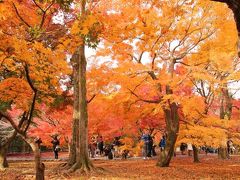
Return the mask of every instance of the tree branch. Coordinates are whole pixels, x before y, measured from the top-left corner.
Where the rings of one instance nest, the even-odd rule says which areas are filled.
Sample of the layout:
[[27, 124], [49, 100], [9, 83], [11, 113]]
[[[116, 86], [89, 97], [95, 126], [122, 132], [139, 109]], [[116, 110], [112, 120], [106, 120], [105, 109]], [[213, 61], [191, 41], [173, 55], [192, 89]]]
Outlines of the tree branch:
[[5, 114], [0, 111], [0, 116], [5, 118], [7, 121], [8, 119], [8, 121], [11, 125], [18, 133], [22, 133], [18, 126], [16, 125], [13, 119], [9, 116]]
[[144, 102], [150, 103], [154, 103], [157, 104], [161, 102], [161, 99], [155, 100], [150, 100], [144, 99], [140, 97], [134, 92], [132, 90], [128, 88], [128, 89], [131, 93], [132, 94], [140, 100]]
[[96, 94], [95, 94], [88, 100], [87, 101], [88, 105], [96, 96]]
[[30, 28], [32, 27], [23, 19], [23, 18], [19, 13], [19, 12], [15, 4], [12, 2], [14, 8], [17, 15], [22, 22]]
[[24, 133], [26, 133], [26, 131], [27, 131], [29, 127], [33, 117], [33, 113], [35, 108], [35, 104], [37, 96], [37, 90], [34, 86], [31, 80], [29, 73], [28, 65], [25, 65], [24, 68], [25, 68], [26, 78], [28, 83], [33, 91], [34, 94], [33, 97], [32, 103], [30, 109], [29, 116], [28, 116], [26, 128], [25, 127]]

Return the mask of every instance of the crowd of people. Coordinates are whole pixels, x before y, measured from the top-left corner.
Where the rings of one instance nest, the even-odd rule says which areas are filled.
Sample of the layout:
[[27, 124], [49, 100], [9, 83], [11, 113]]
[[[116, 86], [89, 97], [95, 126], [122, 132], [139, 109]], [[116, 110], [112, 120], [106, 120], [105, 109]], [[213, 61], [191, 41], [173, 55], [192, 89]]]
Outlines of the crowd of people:
[[120, 137], [115, 137], [112, 143], [108, 144], [104, 144], [103, 138], [102, 136], [98, 136], [96, 137], [92, 137], [90, 142], [89, 145], [89, 154], [91, 158], [95, 158], [97, 155], [98, 157], [107, 156], [109, 160], [110, 159], [113, 159], [115, 157], [119, 157], [121, 153], [121, 155], [126, 156], [126, 149], [125, 152], [121, 152], [120, 151], [119, 147], [122, 145], [120, 141]]
[[[98, 157], [102, 157], [106, 156], [109, 159], [118, 158], [127, 159], [128, 156], [130, 151], [127, 149], [123, 149], [119, 147], [123, 145], [120, 140], [121, 137], [114, 137], [112, 143], [104, 143], [103, 138], [103, 137], [99, 135], [98, 137], [93, 136], [90, 141], [89, 146], [89, 156], [92, 158]], [[142, 155], [143, 159], [148, 159], [152, 157], [157, 155], [156, 151], [156, 147], [158, 146], [160, 152], [164, 151], [166, 147], [166, 135], [164, 134], [161, 138], [159, 142], [160, 143], [156, 143], [154, 136], [153, 136], [148, 132], [150, 131], [144, 131], [140, 139], [143, 143], [142, 146]], [[181, 143], [180, 146], [175, 149], [174, 155], [176, 155], [176, 152], [180, 151], [182, 155], [186, 155], [185, 154], [186, 151], [189, 156], [193, 156], [193, 147], [191, 143]], [[60, 141], [58, 137], [59, 136], [53, 136], [51, 141], [55, 159], [58, 159], [58, 154], [61, 149], [60, 146]], [[235, 148], [232, 140], [228, 140], [227, 143], [227, 152], [229, 155], [234, 153], [236, 149]], [[212, 152], [210, 147], [201, 147], [201, 150], [205, 151], [205, 153]], [[39, 145], [39, 149], [42, 142], [41, 138], [36, 138], [35, 142]], [[213, 153], [216, 153], [218, 149], [214, 149]]]
[[[130, 150], [128, 149], [123, 149], [119, 147], [123, 145], [120, 140], [120, 137], [115, 137], [112, 143], [107, 143], [105, 144], [102, 136], [98, 136], [96, 137], [92, 137], [89, 144], [89, 155], [91, 158], [107, 156], [109, 160], [117, 157], [119, 158], [126, 159], [129, 155]], [[152, 136], [146, 131], [142, 136], [140, 139], [143, 143], [143, 145], [142, 154], [144, 159], [147, 159], [153, 156], [156, 156], [156, 147], [159, 146], [161, 150], [164, 150], [166, 145], [166, 139], [164, 135], [158, 144], [154, 141], [154, 137]]]

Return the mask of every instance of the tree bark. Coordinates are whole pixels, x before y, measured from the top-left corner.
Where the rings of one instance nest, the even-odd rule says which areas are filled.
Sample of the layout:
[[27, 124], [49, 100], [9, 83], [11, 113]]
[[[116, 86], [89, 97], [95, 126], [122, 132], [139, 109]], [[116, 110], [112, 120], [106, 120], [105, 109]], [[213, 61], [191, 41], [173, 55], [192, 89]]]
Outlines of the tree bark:
[[[160, 157], [157, 163], [157, 166], [164, 167], [168, 167], [172, 158], [174, 154], [174, 147], [178, 136], [179, 128], [179, 124], [178, 107], [176, 103], [174, 102], [170, 102], [170, 100], [167, 101], [168, 105], [163, 106], [165, 118], [166, 126], [166, 133], [167, 131], [166, 140], [166, 148], [160, 153]], [[172, 61], [169, 67], [169, 69], [168, 71], [172, 78], [173, 78], [174, 66], [174, 61]], [[166, 89], [166, 94], [173, 94], [172, 89], [167, 84]]]
[[228, 159], [229, 155], [228, 156], [227, 148], [223, 147], [219, 147], [218, 150], [218, 158], [222, 159], [223, 160]]
[[197, 148], [194, 144], [193, 146], [193, 153], [194, 163], [199, 163], [200, 162], [199, 158], [199, 154], [198, 147]]
[[[74, 113], [73, 132], [76, 136], [73, 137], [72, 142], [73, 147], [72, 145], [73, 153], [76, 148], [76, 156], [71, 159], [75, 161], [75, 162], [70, 169], [70, 171], [74, 171], [78, 169], [82, 172], [86, 172], [86, 173], [92, 170], [93, 169], [93, 165], [90, 160], [88, 154], [88, 113], [87, 109], [86, 84], [86, 68], [87, 64], [85, 54], [85, 40], [86, 39], [82, 38], [82, 43], [78, 48], [76, 54], [76, 70], [74, 79], [76, 91], [74, 107]], [[82, 0], [81, 3], [81, 16], [83, 19], [86, 15], [86, 0]]]
[[7, 168], [8, 166], [7, 157], [6, 159], [8, 149], [9, 143], [4, 144], [6, 145], [0, 147], [0, 170], [3, 169]]
[[[224, 83], [222, 88], [221, 89], [221, 94], [222, 92], [220, 99], [221, 100], [220, 105], [220, 119], [224, 119], [227, 118], [227, 120], [230, 120], [232, 113], [232, 103], [230, 95], [229, 95], [227, 83]], [[218, 157], [224, 160], [229, 158], [229, 155], [227, 149], [227, 143], [226, 139], [225, 141], [223, 140], [222, 144], [218, 149]]]
[[160, 153], [160, 157], [157, 163], [157, 166], [164, 167], [168, 167], [173, 156], [174, 152], [174, 147], [177, 139], [179, 128], [179, 119], [177, 109], [177, 105], [174, 103], [172, 103], [169, 110], [167, 109], [164, 110], [166, 125], [167, 134], [166, 137], [166, 148]]
[[[16, 137], [17, 133], [18, 132], [14, 131], [11, 136], [8, 137], [4, 143], [3, 141], [0, 145], [0, 169], [4, 169], [8, 167], [9, 167], [8, 164], [7, 158], [6, 158], [8, 150], [8, 148], [10, 144], [13, 140]], [[19, 128], [21, 125], [22, 120], [21, 120], [18, 126]]]
[[80, 117], [79, 124], [79, 143], [77, 146], [77, 161], [81, 166], [81, 168], [85, 171], [89, 171], [93, 166], [91, 162], [90, 161], [88, 154], [88, 115], [87, 106], [86, 87], [86, 64], [87, 66], [85, 55], [85, 49], [83, 44], [79, 49], [80, 56], [79, 57], [79, 68], [80, 78], [78, 84], [79, 82], [79, 113]]
[[80, 53], [76, 52], [71, 59], [73, 67], [73, 75], [74, 93], [74, 99], [73, 110], [74, 108], [73, 114], [72, 133], [72, 139], [70, 145], [70, 150], [68, 164], [70, 167], [76, 163], [76, 156], [77, 156], [76, 152], [77, 144], [77, 140], [79, 136], [79, 117], [78, 113], [79, 107], [79, 80], [80, 76], [79, 69], [79, 54]]
[[[90, 160], [88, 154], [88, 116], [87, 107], [86, 86], [86, 64], [87, 66], [85, 55], [85, 48], [83, 43], [78, 49], [78, 53], [77, 58], [78, 56], [77, 66], [79, 67], [77, 73], [76, 73], [78, 77], [77, 76], [76, 83], [78, 84], [79, 92], [76, 96], [76, 100], [78, 103], [74, 109], [74, 115], [75, 127], [80, 129], [76, 129], [76, 134], [80, 134], [76, 138], [76, 161], [74, 165], [72, 166], [70, 170], [73, 171], [79, 169], [84, 172], [86, 172], [90, 171], [93, 167], [93, 165]], [[79, 121], [79, 124], [75, 123]]]
[[35, 166], [36, 180], [44, 180], [44, 173], [45, 167], [44, 163], [41, 162], [41, 157], [40, 148], [38, 144], [31, 139], [26, 139], [25, 137], [25, 141], [28, 142], [32, 149], [34, 153]]

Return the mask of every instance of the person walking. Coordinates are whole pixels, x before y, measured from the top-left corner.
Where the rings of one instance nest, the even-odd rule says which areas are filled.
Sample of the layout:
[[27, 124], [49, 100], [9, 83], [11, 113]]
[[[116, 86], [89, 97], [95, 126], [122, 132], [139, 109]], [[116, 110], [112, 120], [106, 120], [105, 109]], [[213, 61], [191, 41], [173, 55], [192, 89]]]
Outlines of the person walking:
[[52, 141], [51, 142], [53, 145], [53, 150], [55, 159], [58, 159], [58, 153], [60, 150], [60, 145], [59, 147], [60, 143], [60, 142], [58, 138], [56, 137], [58, 136], [54, 136]]

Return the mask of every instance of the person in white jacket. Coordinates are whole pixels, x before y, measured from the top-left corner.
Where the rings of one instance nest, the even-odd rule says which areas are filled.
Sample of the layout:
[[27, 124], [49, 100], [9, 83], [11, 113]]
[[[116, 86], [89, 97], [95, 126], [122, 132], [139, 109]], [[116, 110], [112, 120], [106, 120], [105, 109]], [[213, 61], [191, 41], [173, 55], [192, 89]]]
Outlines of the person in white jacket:
[[189, 143], [187, 144], [188, 156], [191, 156], [192, 154], [193, 148], [191, 143]]

